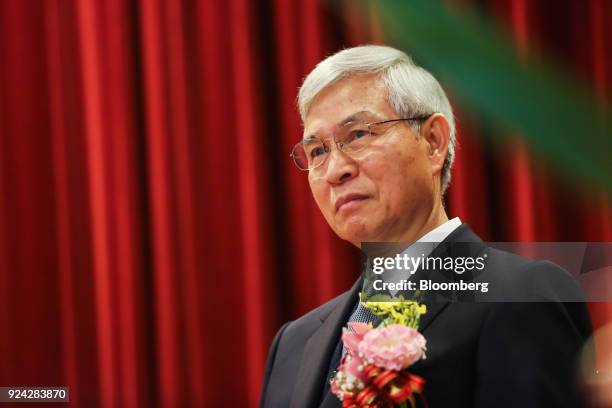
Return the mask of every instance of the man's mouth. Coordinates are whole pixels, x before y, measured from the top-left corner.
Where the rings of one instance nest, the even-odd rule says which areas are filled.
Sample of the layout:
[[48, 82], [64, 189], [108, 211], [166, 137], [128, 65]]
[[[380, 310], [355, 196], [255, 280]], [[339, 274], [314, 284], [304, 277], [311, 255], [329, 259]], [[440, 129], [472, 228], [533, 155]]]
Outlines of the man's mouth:
[[360, 202], [368, 198], [367, 195], [355, 193], [351, 193], [340, 197], [336, 200], [335, 205], [335, 209], [336, 213], [341, 209], [345, 208], [347, 209], [358, 204]]

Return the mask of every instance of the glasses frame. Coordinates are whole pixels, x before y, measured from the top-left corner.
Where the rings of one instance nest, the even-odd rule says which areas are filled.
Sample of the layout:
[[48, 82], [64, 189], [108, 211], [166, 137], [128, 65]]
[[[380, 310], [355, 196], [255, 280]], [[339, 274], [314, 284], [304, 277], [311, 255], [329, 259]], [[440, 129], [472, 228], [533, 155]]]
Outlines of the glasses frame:
[[[426, 120], [436, 113], [431, 114], [418, 116], [415, 117], [390, 119], [376, 122], [364, 123], [368, 128], [368, 132], [372, 133], [372, 126], [395, 122], [404, 121], [419, 121]], [[289, 156], [291, 157], [293, 161], [297, 168], [301, 171], [309, 171], [318, 168], [326, 162], [327, 156], [325, 159], [315, 166], [304, 169], [298, 163], [297, 155], [295, 154], [295, 150], [301, 145], [303, 145], [303, 141], [299, 141], [293, 148]], [[343, 152], [349, 154], [349, 153], [344, 150], [344, 142], [335, 140], [336, 135], [334, 131], [331, 139], [338, 149]], [[325, 147], [325, 140], [317, 138], [322, 141]], [[360, 151], [364, 149], [360, 149]]]

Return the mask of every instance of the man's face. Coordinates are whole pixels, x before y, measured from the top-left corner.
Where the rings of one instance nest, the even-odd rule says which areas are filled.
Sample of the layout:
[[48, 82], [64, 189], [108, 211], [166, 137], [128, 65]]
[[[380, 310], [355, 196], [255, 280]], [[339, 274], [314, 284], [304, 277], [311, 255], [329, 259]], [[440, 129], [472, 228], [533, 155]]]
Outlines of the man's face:
[[[431, 216], [436, 193], [434, 176], [428, 155], [429, 145], [423, 138], [417, 136], [409, 127], [407, 122], [396, 122], [390, 126], [385, 126], [384, 134], [378, 137], [364, 150], [350, 156], [336, 148], [331, 142], [332, 150], [324, 164], [309, 171], [309, 182], [314, 198], [328, 223], [338, 236], [358, 246], [363, 242], [403, 242], [414, 232], [420, 230]], [[358, 75], [340, 81], [324, 89], [313, 101], [304, 122], [304, 137], [314, 135], [324, 140], [330, 139], [340, 124], [355, 115], [368, 123], [400, 118], [388, 103], [386, 86], [378, 77], [371, 75]]]

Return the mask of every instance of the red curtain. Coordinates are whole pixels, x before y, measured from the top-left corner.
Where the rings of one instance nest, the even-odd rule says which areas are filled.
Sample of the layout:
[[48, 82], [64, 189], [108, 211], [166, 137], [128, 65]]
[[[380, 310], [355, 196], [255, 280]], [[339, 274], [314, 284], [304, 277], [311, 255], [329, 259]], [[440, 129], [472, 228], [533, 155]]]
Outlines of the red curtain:
[[[357, 277], [358, 252], [332, 234], [311, 198], [305, 175], [296, 170], [287, 155], [302, 134], [295, 106], [296, 92], [302, 78], [325, 56], [345, 46], [384, 40], [383, 31], [373, 15], [364, 21], [349, 0], [339, 11], [315, 0], [229, 1], [1, 0], [0, 5], [0, 329], [0, 385], [69, 385], [73, 406], [256, 406], [268, 344], [279, 326], [345, 290]], [[460, 147], [447, 203], [449, 215], [458, 215], [486, 240], [612, 241], [612, 226], [607, 196], [560, 177], [555, 171], [541, 165], [520, 142], [493, 144], [475, 115], [458, 107]], [[604, 0], [564, 1], [489, 0], [477, 2], [494, 22], [512, 34], [523, 57], [544, 50], [592, 85], [602, 103], [609, 101], [612, 84], [612, 5]], [[592, 306], [596, 326], [612, 318], [609, 304]], [[475, 3], [452, 1], [449, 8]]]

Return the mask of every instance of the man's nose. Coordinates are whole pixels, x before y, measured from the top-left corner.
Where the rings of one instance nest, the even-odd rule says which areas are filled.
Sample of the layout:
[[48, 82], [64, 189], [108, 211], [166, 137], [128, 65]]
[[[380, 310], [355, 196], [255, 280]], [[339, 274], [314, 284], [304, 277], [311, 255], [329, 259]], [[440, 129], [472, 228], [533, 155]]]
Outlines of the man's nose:
[[357, 162], [346, 153], [339, 148], [339, 146], [334, 146], [336, 147], [331, 149], [327, 162], [326, 177], [327, 181], [333, 184], [340, 184], [357, 176], [358, 172], [358, 167]]

